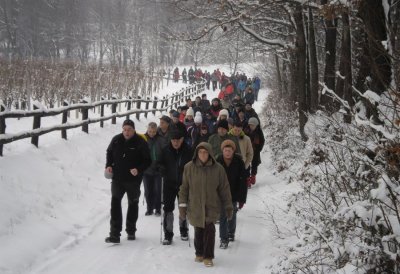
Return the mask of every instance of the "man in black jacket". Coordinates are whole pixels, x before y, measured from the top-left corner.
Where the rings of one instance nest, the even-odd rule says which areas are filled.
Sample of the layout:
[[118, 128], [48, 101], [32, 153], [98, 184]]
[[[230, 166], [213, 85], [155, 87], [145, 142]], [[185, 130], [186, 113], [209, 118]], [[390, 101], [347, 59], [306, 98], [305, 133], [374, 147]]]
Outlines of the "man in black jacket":
[[[192, 158], [192, 150], [184, 141], [184, 137], [181, 131], [177, 130], [173, 130], [170, 135], [171, 140], [169, 145], [162, 150], [161, 157], [159, 163], [160, 170], [163, 178], [163, 192], [164, 214], [164, 219], [163, 224], [165, 237], [163, 243], [165, 245], [170, 245], [174, 234], [173, 231], [173, 222], [174, 218], [173, 211], [175, 208], [175, 200], [179, 191], [179, 188], [182, 183], [182, 177], [185, 164], [189, 162]], [[188, 228], [186, 220], [181, 220], [180, 218], [179, 222], [181, 238], [183, 240], [188, 240]]]
[[123, 129], [122, 134], [115, 135], [107, 149], [106, 173], [112, 174], [111, 191], [112, 196], [111, 203], [110, 236], [104, 240], [108, 243], [119, 243], [122, 227], [122, 212], [121, 201], [125, 193], [127, 193], [128, 199], [128, 207], [126, 219], [126, 231], [128, 235], [128, 240], [135, 240], [136, 224], [138, 217], [138, 206], [140, 194], [140, 186], [143, 176], [144, 171], [150, 166], [151, 162], [150, 152], [146, 142], [143, 138], [136, 134], [134, 122], [128, 119], [123, 122]]

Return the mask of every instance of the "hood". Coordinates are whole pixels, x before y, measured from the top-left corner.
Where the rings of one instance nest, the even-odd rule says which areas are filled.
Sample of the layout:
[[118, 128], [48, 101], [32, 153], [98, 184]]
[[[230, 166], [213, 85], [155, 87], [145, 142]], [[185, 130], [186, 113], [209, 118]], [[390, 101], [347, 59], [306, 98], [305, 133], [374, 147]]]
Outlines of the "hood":
[[214, 163], [216, 162], [215, 158], [214, 158], [212, 149], [211, 145], [207, 142], [201, 142], [196, 148], [194, 152], [192, 160], [195, 162], [197, 158], [198, 150], [201, 148], [203, 148], [207, 150], [212, 161]]

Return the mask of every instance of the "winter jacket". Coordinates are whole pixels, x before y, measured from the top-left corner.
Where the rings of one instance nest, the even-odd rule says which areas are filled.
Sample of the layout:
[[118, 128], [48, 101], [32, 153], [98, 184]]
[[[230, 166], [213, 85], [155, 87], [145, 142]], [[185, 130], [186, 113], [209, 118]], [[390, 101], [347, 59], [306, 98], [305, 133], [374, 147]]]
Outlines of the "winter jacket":
[[245, 110], [245, 117], [247, 120], [248, 121], [251, 117], [255, 117], [259, 122], [260, 124], [260, 121], [258, 115], [252, 107], [249, 111]]
[[[147, 144], [145, 140], [137, 134], [128, 140], [125, 139], [122, 133], [121, 133], [113, 137], [107, 149], [106, 167], [112, 167], [113, 171], [113, 180], [131, 182], [141, 183], [144, 171], [149, 167], [151, 163], [150, 152]], [[133, 176], [129, 170], [136, 168], [138, 171], [138, 176]]]
[[246, 135], [248, 135], [251, 141], [253, 149], [254, 154], [252, 164], [253, 164], [257, 165], [261, 163], [261, 159], [260, 154], [264, 146], [265, 142], [264, 134], [263, 133], [259, 125], [258, 125], [254, 131], [251, 131], [249, 127], [247, 127], [245, 131]]
[[211, 146], [213, 152], [213, 156], [217, 158], [218, 156], [222, 154], [221, 147], [222, 142], [228, 139], [232, 140], [235, 143], [236, 147], [236, 153], [240, 155], [241, 154], [240, 147], [238, 142], [238, 138], [235, 136], [234, 136], [227, 134], [226, 135], [222, 137], [217, 133], [211, 135], [208, 141], [208, 142]]
[[[215, 223], [219, 218], [221, 206], [226, 210], [228, 216], [231, 216], [233, 211], [232, 199], [228, 179], [224, 169], [215, 159], [212, 155], [211, 146], [207, 143], [200, 143], [195, 152], [192, 160], [185, 166], [183, 174], [183, 181], [179, 193], [179, 207], [187, 207], [187, 216], [190, 224], [196, 227], [204, 228], [206, 223]], [[204, 164], [197, 158], [197, 153], [200, 148], [206, 149], [209, 153], [209, 160]]]
[[201, 102], [201, 111], [203, 114], [207, 112], [209, 110], [210, 106], [210, 101], [205, 99], [202, 99]]
[[157, 134], [152, 138], [146, 133], [145, 135], [147, 139], [147, 143], [149, 148], [151, 159], [151, 165], [145, 170], [145, 174], [148, 175], [158, 175], [159, 173], [157, 165], [159, 159], [160, 159], [163, 147], [164, 147], [164, 138]]
[[234, 154], [231, 162], [229, 166], [227, 166], [221, 154], [217, 159], [217, 163], [218, 161], [224, 168], [227, 175], [230, 186], [230, 189], [232, 198], [232, 202], [239, 202], [246, 203], [247, 193], [246, 172], [243, 160], [241, 158], [239, 155]]
[[181, 122], [177, 122], [179, 123], [172, 123], [171, 128], [171, 130], [176, 130], [181, 131], [185, 139], [187, 137], [187, 133], [186, 126]]
[[161, 157], [158, 163], [159, 169], [164, 179], [164, 186], [167, 187], [178, 189], [182, 182], [182, 176], [184, 165], [189, 162], [192, 158], [192, 151], [184, 141], [181, 146], [178, 150], [174, 149], [171, 144], [165, 147], [162, 151]]
[[161, 140], [162, 144], [162, 148], [163, 148], [168, 145], [168, 144], [170, 140], [169, 134], [171, 129], [171, 125], [170, 125], [168, 130], [164, 133], [162, 132], [161, 128], [158, 128], [157, 130], [157, 134]]
[[253, 92], [248, 92], [247, 94], [246, 92], [244, 99], [245, 103], [247, 103], [254, 104], [255, 98], [255, 96]]
[[[242, 131], [239, 136], [238, 139], [239, 144], [240, 148], [241, 154], [242, 159], [245, 165], [246, 170], [250, 165], [252, 161], [254, 154], [252, 143], [249, 137]], [[228, 133], [233, 136], [232, 131], [232, 130]]]

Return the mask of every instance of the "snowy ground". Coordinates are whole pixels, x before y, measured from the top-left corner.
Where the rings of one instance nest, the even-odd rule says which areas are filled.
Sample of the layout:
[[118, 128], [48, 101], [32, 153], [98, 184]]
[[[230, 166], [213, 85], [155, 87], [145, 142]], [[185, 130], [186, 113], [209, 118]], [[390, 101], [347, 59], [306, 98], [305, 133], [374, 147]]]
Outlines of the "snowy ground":
[[[194, 263], [193, 228], [190, 229], [190, 246], [176, 235], [172, 246], [160, 246], [160, 217], [144, 216], [145, 206], [141, 200], [136, 241], [127, 241], [123, 234], [120, 245], [111, 245], [104, 243], [104, 239], [109, 233], [110, 182], [103, 177], [106, 147], [113, 136], [121, 131], [121, 124], [123, 119], [119, 119], [116, 126], [107, 122], [102, 130], [98, 124], [89, 126], [89, 134], [82, 133], [79, 129], [68, 130], [68, 140], [60, 139], [60, 132], [53, 133], [40, 137], [39, 149], [32, 146], [29, 139], [5, 145], [4, 156], [0, 158], [0, 252], [0, 273], [176, 273], [202, 273], [206, 272], [221, 273], [270, 273], [269, 266], [275, 263], [283, 253], [284, 239], [279, 239], [282, 235], [281, 227], [277, 228], [272, 220], [281, 224], [287, 222], [282, 210], [286, 207], [284, 198], [292, 188], [273, 175], [268, 146], [264, 150], [256, 185], [249, 190], [247, 203], [238, 214], [236, 241], [230, 244], [227, 250], [219, 249], [218, 225], [217, 227], [215, 268], [207, 270], [203, 264]], [[7, 122], [7, 132], [17, 132], [29, 128], [32, 122], [29, 118]], [[144, 132], [149, 121], [158, 121], [159, 113], [135, 121], [138, 132]], [[267, 92], [261, 89], [259, 102], [254, 105], [259, 114]], [[164, 95], [172, 91], [181, 89], [181, 85], [170, 84], [160, 95]], [[50, 125], [61, 120], [48, 119], [41, 125]], [[207, 91], [210, 100], [216, 96], [218, 92]], [[175, 234], [179, 235], [177, 218], [175, 218]], [[244, 68], [248, 75], [253, 75], [250, 68]], [[229, 74], [228, 69], [221, 66], [222, 70]], [[122, 203], [126, 211], [126, 199]], [[281, 232], [278, 236], [277, 229]]]

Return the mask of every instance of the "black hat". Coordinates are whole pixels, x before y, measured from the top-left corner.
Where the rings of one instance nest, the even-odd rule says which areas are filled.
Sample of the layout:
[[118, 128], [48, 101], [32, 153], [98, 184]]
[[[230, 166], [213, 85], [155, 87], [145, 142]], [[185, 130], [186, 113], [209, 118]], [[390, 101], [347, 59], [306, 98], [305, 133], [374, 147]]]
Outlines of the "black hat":
[[162, 120], [168, 123], [171, 123], [171, 118], [165, 115], [164, 115], [159, 119]]
[[180, 107], [181, 109], [182, 110], [188, 110], [189, 108], [189, 107], [185, 105], [186, 106], [182, 106]]
[[180, 112], [174, 111], [172, 114], [173, 117], [178, 118], [179, 118], [180, 114], [178, 113]]
[[243, 123], [241, 121], [237, 120], [234, 122], [234, 126], [236, 127], [240, 127], [243, 128]]
[[217, 128], [221, 127], [227, 129], [225, 130], [229, 130], [228, 122], [225, 118], [224, 120], [220, 120], [217, 125]]
[[182, 132], [179, 130], [173, 130], [172, 132], [171, 130], [170, 137], [171, 141], [173, 139], [179, 139], [183, 137], [184, 137]]
[[122, 126], [126, 126], [126, 125], [130, 126], [134, 129], [135, 129], [135, 125], [133, 121], [129, 119], [128, 119], [124, 121]]

